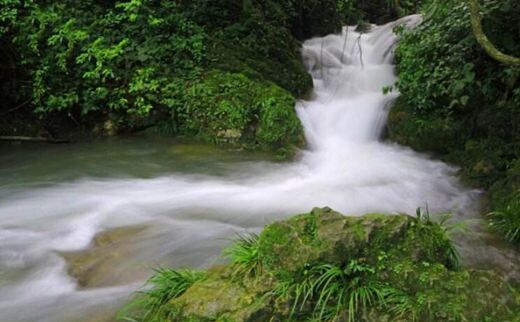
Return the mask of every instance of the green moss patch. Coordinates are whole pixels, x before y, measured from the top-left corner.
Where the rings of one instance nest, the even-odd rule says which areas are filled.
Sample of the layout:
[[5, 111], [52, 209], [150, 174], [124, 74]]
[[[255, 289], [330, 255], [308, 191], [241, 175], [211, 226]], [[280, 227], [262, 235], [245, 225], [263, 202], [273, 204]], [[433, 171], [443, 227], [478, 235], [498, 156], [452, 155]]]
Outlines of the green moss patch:
[[294, 108], [295, 100], [291, 94], [273, 83], [255, 81], [240, 73], [230, 73], [215, 70], [207, 74], [203, 80], [197, 82], [187, 89], [184, 99], [185, 103], [177, 112], [177, 120], [180, 125], [178, 131], [183, 135], [196, 137], [205, 141], [221, 144], [236, 145], [286, 153], [294, 147], [299, 146], [304, 142], [301, 124], [298, 119]]

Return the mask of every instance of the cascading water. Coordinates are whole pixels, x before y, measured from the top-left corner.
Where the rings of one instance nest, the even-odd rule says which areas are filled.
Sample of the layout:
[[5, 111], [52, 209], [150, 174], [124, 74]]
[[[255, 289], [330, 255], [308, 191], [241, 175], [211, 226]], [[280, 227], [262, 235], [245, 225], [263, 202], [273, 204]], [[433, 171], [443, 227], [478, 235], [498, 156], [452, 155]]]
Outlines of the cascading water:
[[65, 261], [59, 253], [87, 248], [97, 233], [115, 228], [135, 225], [145, 227], [138, 240], [130, 245], [123, 266], [105, 272], [108, 279], [116, 279], [126, 269], [137, 266], [146, 268], [161, 263], [198, 266], [211, 264], [224, 244], [238, 232], [249, 229], [255, 230], [272, 221], [289, 215], [307, 211], [316, 206], [329, 206], [346, 214], [356, 215], [368, 212], [414, 212], [417, 207], [428, 205], [432, 211], [448, 210], [462, 213], [471, 207], [475, 193], [461, 188], [452, 175], [453, 169], [402, 147], [378, 141], [383, 129], [387, 112], [397, 93], [383, 94], [382, 87], [394, 84], [395, 79], [392, 52], [396, 39], [392, 30], [398, 23], [415, 24], [421, 19], [417, 16], [411, 16], [392, 23], [374, 28], [369, 33], [360, 34], [352, 27], [345, 28], [341, 34], [308, 40], [303, 46], [303, 58], [314, 80], [314, 92], [311, 100], [298, 102], [297, 111], [304, 126], [309, 148], [301, 153], [297, 162], [290, 164], [280, 164], [265, 162], [240, 162], [231, 165], [233, 172], [226, 176], [175, 174], [145, 179], [130, 178], [84, 179], [57, 184], [0, 186], [0, 271], [6, 276], [0, 284], [0, 321], [69, 321], [91, 316], [98, 310], [117, 307], [143, 280], [112, 287], [100, 287], [83, 290], [67, 275]]

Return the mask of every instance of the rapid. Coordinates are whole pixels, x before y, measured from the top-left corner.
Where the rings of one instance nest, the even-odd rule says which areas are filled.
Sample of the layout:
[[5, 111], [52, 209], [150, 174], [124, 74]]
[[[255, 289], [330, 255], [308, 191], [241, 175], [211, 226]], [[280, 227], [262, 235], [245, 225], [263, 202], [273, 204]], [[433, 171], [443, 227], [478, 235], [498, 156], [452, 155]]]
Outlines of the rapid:
[[[383, 89], [396, 81], [393, 51], [397, 41], [392, 29], [399, 24], [416, 25], [420, 20], [420, 16], [410, 16], [382, 26], [375, 26], [367, 33], [356, 32], [355, 27], [345, 27], [341, 33], [308, 40], [303, 45], [302, 56], [315, 84], [311, 98], [297, 102], [296, 110], [304, 127], [308, 146], [290, 163], [279, 163], [257, 158], [222, 158], [206, 164], [186, 157], [177, 163], [150, 160], [170, 148], [161, 145], [153, 156], [146, 155], [153, 143], [144, 146], [141, 154], [133, 150], [132, 158], [100, 151], [101, 156], [119, 158], [136, 163], [115, 176], [105, 170], [101, 176], [89, 170], [93, 165], [100, 169], [107, 165], [90, 153], [82, 154], [85, 159], [70, 159], [80, 164], [70, 176], [29, 179], [16, 178], [29, 170], [0, 158], [0, 176], [5, 176], [0, 182], [0, 321], [87, 321], [110, 320], [113, 314], [144, 281], [151, 268], [159, 265], [204, 267], [221, 260], [219, 253], [237, 233], [260, 230], [264, 225], [287, 216], [308, 211], [317, 206], [328, 206], [347, 215], [361, 215], [368, 212], [415, 213], [416, 208], [428, 206], [431, 212], [451, 211], [461, 220], [477, 217], [479, 191], [464, 188], [455, 177], [455, 168], [404, 147], [381, 140], [385, 126], [387, 113], [398, 94], [395, 90], [384, 94]], [[120, 248], [110, 250], [121, 254], [117, 261], [108, 263], [101, 282], [92, 287], [81, 287], [68, 271], [64, 254], [89, 249], [98, 234], [124, 227], [139, 227]], [[469, 262], [477, 261], [478, 254], [493, 247], [482, 241], [462, 242], [461, 247]], [[37, 167], [50, 159], [33, 152], [34, 161], [24, 167]], [[67, 172], [67, 166], [48, 167], [41, 171], [47, 174]], [[144, 175], [135, 168], [161, 168]], [[503, 261], [507, 254], [498, 254], [495, 261]], [[473, 244], [473, 250], [464, 250], [467, 244]]]

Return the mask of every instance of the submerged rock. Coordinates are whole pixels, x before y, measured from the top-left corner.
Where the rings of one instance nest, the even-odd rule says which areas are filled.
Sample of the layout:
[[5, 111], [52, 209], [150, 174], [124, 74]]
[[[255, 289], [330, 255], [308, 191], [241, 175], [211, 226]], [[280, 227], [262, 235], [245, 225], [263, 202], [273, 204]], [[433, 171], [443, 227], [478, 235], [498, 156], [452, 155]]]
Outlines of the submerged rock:
[[99, 233], [94, 239], [90, 248], [76, 252], [65, 252], [61, 254], [68, 263], [68, 273], [77, 280], [78, 285], [83, 288], [87, 288], [102, 287], [120, 285], [140, 280], [149, 274], [139, 265], [132, 267], [125, 266], [127, 263], [127, 259], [132, 251], [128, 246], [131, 241], [135, 240], [137, 235], [145, 229], [145, 227], [139, 226], [130, 226], [128, 227], [120, 227]]
[[[370, 214], [359, 217], [347, 217], [329, 208], [315, 208], [310, 212], [267, 226], [259, 236], [236, 242], [243, 248], [231, 255], [231, 264], [209, 268], [203, 278], [187, 284], [185, 290], [165, 302], [156, 314], [172, 321], [364, 321], [515, 321], [520, 312], [519, 293], [505, 282], [502, 277], [490, 271], [465, 270], [458, 267], [457, 254], [443, 226], [437, 223], [427, 214], [421, 216]], [[144, 307], [141, 314], [151, 308]], [[140, 316], [133, 316], [139, 322]]]

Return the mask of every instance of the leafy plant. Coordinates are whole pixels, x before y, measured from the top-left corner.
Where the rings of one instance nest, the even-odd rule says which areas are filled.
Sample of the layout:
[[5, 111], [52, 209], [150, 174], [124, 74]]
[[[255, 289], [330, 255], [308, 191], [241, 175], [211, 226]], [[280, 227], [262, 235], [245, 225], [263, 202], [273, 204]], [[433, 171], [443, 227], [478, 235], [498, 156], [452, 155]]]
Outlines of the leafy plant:
[[389, 295], [386, 300], [388, 305], [388, 310], [394, 317], [394, 319], [409, 318], [410, 322], [414, 322], [418, 321], [419, 315], [418, 309], [416, 304], [411, 296], [404, 292], [397, 291], [390, 294]]
[[234, 275], [239, 276], [257, 276], [262, 270], [262, 258], [259, 249], [259, 240], [258, 235], [254, 234], [248, 235], [239, 235], [239, 239], [223, 251], [224, 255], [230, 259], [234, 267]]
[[163, 322], [174, 313], [169, 311], [166, 305], [169, 301], [182, 295], [190, 286], [199, 281], [204, 280], [206, 276], [204, 272], [187, 269], [174, 270], [170, 269], [156, 269], [154, 274], [145, 284], [151, 288], [137, 293], [134, 300], [127, 305], [120, 313], [121, 319], [133, 322]]
[[506, 239], [511, 242], [520, 242], [520, 190], [517, 190], [510, 195], [506, 202], [499, 208], [489, 214], [490, 220], [490, 227], [495, 230], [503, 233]]
[[417, 208], [416, 213], [421, 233], [430, 235], [435, 243], [442, 245], [451, 267], [455, 268], [459, 266], [460, 259], [460, 255], [450, 237], [455, 232], [461, 231], [466, 228], [465, 223], [461, 222], [457, 223], [449, 223], [452, 214], [438, 214], [435, 216], [431, 216], [428, 206], [423, 210], [422, 208]]
[[356, 260], [351, 260], [345, 267], [329, 264], [319, 264], [307, 267], [300, 273], [300, 277], [294, 280], [285, 280], [280, 283], [275, 294], [284, 298], [292, 297], [291, 317], [310, 308], [313, 317], [318, 321], [336, 321], [340, 320], [355, 321], [361, 309], [364, 309], [377, 304], [384, 304], [386, 295], [391, 290], [383, 284], [376, 281], [373, 277], [376, 269], [365, 265]]

